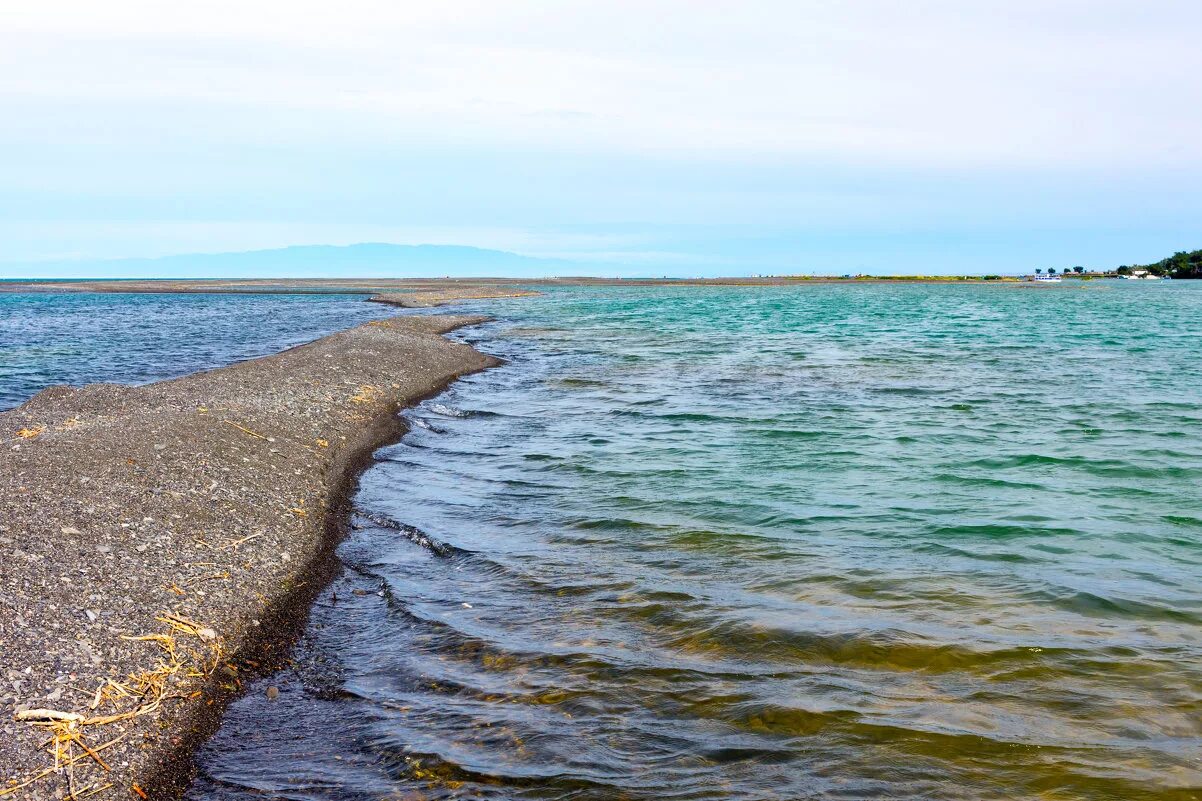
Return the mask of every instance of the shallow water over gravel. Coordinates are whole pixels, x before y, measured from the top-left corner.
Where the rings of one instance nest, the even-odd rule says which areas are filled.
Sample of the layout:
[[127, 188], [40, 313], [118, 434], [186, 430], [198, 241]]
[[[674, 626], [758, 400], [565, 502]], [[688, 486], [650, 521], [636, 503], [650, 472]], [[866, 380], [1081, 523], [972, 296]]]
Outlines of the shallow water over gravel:
[[413, 430], [364, 475], [353, 536], [340, 548], [346, 574], [321, 596], [292, 668], [251, 689], [203, 752], [191, 799], [782, 799], [823, 798], [1190, 799], [1202, 794], [1202, 386], [1196, 347], [1202, 330], [1202, 285], [1066, 284], [1057, 287], [941, 286], [813, 286], [794, 289], [568, 289], [530, 300], [477, 306], [505, 319], [464, 334], [510, 364], [469, 378], [408, 414]]

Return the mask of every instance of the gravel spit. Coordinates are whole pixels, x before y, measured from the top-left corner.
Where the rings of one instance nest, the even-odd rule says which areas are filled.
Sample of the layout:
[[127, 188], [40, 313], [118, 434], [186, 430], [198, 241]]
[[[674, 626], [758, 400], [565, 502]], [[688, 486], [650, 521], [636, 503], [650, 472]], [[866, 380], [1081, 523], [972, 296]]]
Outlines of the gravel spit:
[[[92, 748], [122, 738], [98, 754], [110, 770], [89, 757], [47, 776], [10, 797], [55, 798], [108, 784], [89, 799], [173, 798], [191, 779], [191, 753], [219, 722], [221, 712], [247, 680], [280, 665], [305, 620], [311, 600], [338, 568], [332, 551], [347, 523], [349, 494], [373, 450], [403, 433], [397, 410], [441, 389], [456, 377], [498, 364], [496, 360], [439, 335], [484, 317], [426, 316], [378, 320], [269, 357], [145, 386], [104, 384], [46, 389], [15, 410], [0, 414], [0, 736], [0, 792], [54, 765], [43, 744], [51, 733], [17, 716], [35, 708], [95, 717], [137, 705], [134, 698], [93, 707], [99, 687], [156, 668], [165, 654], [156, 642], [127, 638], [174, 632], [180, 647], [196, 652], [198, 665], [219, 646], [220, 658], [199, 676], [171, 675], [163, 705], [136, 718], [83, 729]], [[165, 613], [197, 625], [188, 635], [164, 620]]]

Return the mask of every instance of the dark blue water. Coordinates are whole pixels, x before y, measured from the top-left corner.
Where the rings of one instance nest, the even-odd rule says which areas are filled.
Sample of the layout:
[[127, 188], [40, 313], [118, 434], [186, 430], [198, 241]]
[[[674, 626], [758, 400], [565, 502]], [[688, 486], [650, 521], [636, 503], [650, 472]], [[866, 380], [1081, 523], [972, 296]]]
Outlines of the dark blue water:
[[392, 313], [387, 306], [366, 302], [363, 295], [324, 296], [184, 294], [0, 294], [0, 409], [14, 407], [45, 387], [56, 384], [81, 384], [100, 381], [139, 383], [181, 375], [271, 353]]
[[[251, 689], [203, 752], [191, 799], [1020, 799], [1195, 799], [1202, 788], [1202, 381], [1196, 346], [1202, 327], [1202, 283], [1138, 286], [1115, 282], [1041, 288], [895, 285], [753, 288], [579, 289], [489, 306], [502, 320], [467, 334], [509, 364], [467, 379], [408, 414], [413, 430], [363, 476], [354, 533], [339, 550], [347, 571], [319, 601], [292, 668]], [[274, 702], [263, 697], [267, 683], [283, 690]]]

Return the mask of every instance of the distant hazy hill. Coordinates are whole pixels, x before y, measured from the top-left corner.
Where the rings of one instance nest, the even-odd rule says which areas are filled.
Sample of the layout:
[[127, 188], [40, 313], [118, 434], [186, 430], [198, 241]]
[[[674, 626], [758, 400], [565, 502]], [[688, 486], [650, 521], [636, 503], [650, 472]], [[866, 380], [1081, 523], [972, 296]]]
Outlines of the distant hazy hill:
[[533, 258], [503, 251], [448, 245], [402, 245], [379, 243], [366, 243], [346, 246], [296, 246], [277, 249], [241, 252], [179, 255], [157, 258], [48, 262], [24, 265], [0, 265], [1, 277], [64, 277], [97, 278], [101, 277], [196, 278], [256, 277], [271, 278], [295, 277], [434, 277], [446, 275], [465, 276], [536, 276], [580, 274], [588, 271], [588, 265], [569, 261]]

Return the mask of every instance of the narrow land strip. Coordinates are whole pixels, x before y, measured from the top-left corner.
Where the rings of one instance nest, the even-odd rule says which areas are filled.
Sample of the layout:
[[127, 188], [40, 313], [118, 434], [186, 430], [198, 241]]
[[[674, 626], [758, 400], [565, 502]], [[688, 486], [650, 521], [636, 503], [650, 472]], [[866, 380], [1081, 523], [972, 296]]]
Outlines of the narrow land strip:
[[310, 600], [338, 567], [332, 553], [347, 517], [347, 499], [373, 450], [403, 433], [397, 409], [440, 390], [456, 377], [494, 365], [496, 360], [439, 335], [483, 317], [425, 316], [380, 320], [265, 358], [140, 387], [105, 384], [48, 388], [17, 409], [0, 414], [0, 771], [0, 794], [18, 798], [84, 797], [97, 799], [170, 798], [186, 786], [194, 747], [216, 727], [221, 711], [248, 677], [278, 665], [306, 617]]
[[[580, 277], [542, 278], [477, 278], [275, 279], [206, 280], [196, 279], [100, 280], [62, 282], [33, 280], [0, 282], [0, 293], [31, 292], [170, 293], [255, 294], [318, 294], [341, 293], [375, 294], [446, 293], [461, 292], [472, 298], [471, 292], [487, 292], [480, 297], [516, 296], [530, 294], [529, 289], [580, 286], [643, 287], [711, 287], [715, 286], [772, 287], [836, 284], [842, 285], [903, 284], [957, 284], [966, 283], [999, 286], [1023, 286], [1017, 276], [828, 276], [796, 275], [688, 279]], [[1086, 282], [1068, 281], [1073, 285]]]
[[450, 288], [402, 293], [384, 293], [373, 295], [370, 300], [376, 302], [406, 308], [421, 308], [445, 305], [467, 300], [504, 297], [521, 297], [537, 295], [537, 292], [520, 290], [500, 289], [478, 286], [476, 287]]

